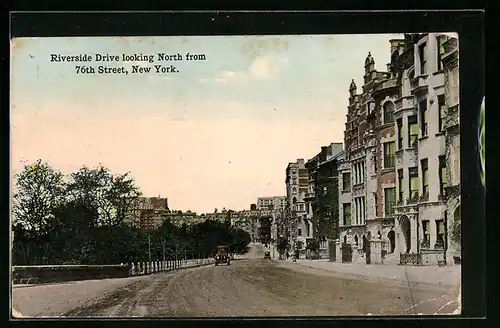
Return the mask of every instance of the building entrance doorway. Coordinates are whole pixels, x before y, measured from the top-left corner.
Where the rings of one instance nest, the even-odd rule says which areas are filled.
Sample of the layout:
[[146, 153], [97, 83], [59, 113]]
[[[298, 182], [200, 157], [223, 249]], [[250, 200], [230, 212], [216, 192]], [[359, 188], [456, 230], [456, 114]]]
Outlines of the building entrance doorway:
[[389, 250], [390, 254], [394, 253], [395, 247], [395, 234], [394, 230], [390, 230], [387, 236], [389, 241]]
[[404, 246], [402, 249], [405, 253], [409, 253], [411, 249], [411, 236], [410, 221], [407, 215], [402, 215], [399, 219], [401, 230], [403, 237]]

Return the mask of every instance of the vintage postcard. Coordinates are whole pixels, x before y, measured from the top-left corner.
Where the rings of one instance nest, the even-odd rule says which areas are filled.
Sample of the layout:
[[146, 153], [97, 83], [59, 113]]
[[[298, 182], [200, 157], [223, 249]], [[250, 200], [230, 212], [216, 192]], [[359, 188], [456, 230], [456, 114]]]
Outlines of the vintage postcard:
[[395, 34], [115, 37], [12, 38], [11, 44], [12, 310], [15, 317], [214, 317], [371, 316], [456, 315], [461, 313], [461, 274], [459, 38], [457, 33]]

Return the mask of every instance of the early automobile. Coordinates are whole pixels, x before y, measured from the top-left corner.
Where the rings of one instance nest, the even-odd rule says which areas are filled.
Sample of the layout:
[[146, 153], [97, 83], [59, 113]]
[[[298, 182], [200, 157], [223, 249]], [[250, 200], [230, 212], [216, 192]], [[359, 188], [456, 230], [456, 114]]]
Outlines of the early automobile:
[[266, 251], [264, 254], [264, 259], [271, 259], [271, 256], [269, 251]]
[[215, 260], [215, 264], [216, 266], [222, 263], [229, 265], [230, 265], [230, 260], [229, 247], [227, 246], [216, 246], [214, 258]]

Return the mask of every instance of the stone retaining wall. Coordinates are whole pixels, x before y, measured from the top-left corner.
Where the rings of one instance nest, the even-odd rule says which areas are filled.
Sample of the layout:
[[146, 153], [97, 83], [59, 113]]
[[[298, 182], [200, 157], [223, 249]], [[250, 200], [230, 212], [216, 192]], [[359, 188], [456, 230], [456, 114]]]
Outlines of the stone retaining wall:
[[131, 264], [113, 265], [62, 265], [22, 266], [16, 266], [12, 267], [12, 276], [13, 284], [37, 284], [84, 280], [100, 279], [119, 278], [169, 271], [212, 264], [214, 259], [194, 259], [190, 260], [141, 262]]

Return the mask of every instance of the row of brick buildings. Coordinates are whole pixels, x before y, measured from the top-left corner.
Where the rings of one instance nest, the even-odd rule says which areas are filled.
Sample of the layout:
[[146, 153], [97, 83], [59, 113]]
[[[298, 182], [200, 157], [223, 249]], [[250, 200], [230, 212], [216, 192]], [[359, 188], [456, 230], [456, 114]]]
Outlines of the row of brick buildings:
[[307, 162], [302, 159], [288, 165], [286, 172], [287, 206], [288, 225], [284, 225], [293, 246], [301, 239], [320, 241], [320, 249], [328, 249], [326, 240], [336, 240], [336, 245], [330, 243], [330, 257], [337, 261], [352, 262], [414, 264], [433, 265], [458, 262], [460, 258], [460, 176], [458, 39], [448, 34], [431, 34], [406, 34], [404, 39], [390, 41], [391, 61], [384, 72], [375, 70], [375, 61], [369, 52], [365, 62], [365, 72], [360, 92], [353, 79], [349, 88], [349, 103], [346, 119], [343, 144], [333, 143]]
[[249, 210], [236, 211], [223, 209], [220, 212], [206, 213], [199, 214], [191, 211], [180, 211], [170, 210], [168, 204], [168, 199], [160, 197], [140, 197], [132, 204], [130, 218], [132, 225], [145, 229], [154, 229], [159, 227], [164, 222], [168, 220], [176, 226], [189, 225], [201, 223], [207, 220], [215, 220], [221, 222], [229, 222], [233, 227], [241, 229], [249, 233], [253, 242], [270, 243], [272, 236], [272, 222], [275, 222], [275, 218], [280, 215], [286, 204], [286, 196], [277, 196], [275, 197], [261, 197], [257, 199], [257, 203], [251, 205]]
[[287, 164], [285, 181], [288, 201], [285, 213], [285, 224], [281, 225], [280, 235], [289, 237], [292, 250], [300, 257], [310, 249], [315, 250], [311, 244], [314, 240], [318, 243], [319, 255], [327, 258], [327, 240], [337, 239], [338, 203], [338, 183], [337, 164], [344, 156], [343, 143], [332, 143], [328, 146], [321, 147], [321, 151], [310, 160], [299, 159], [295, 162]]

